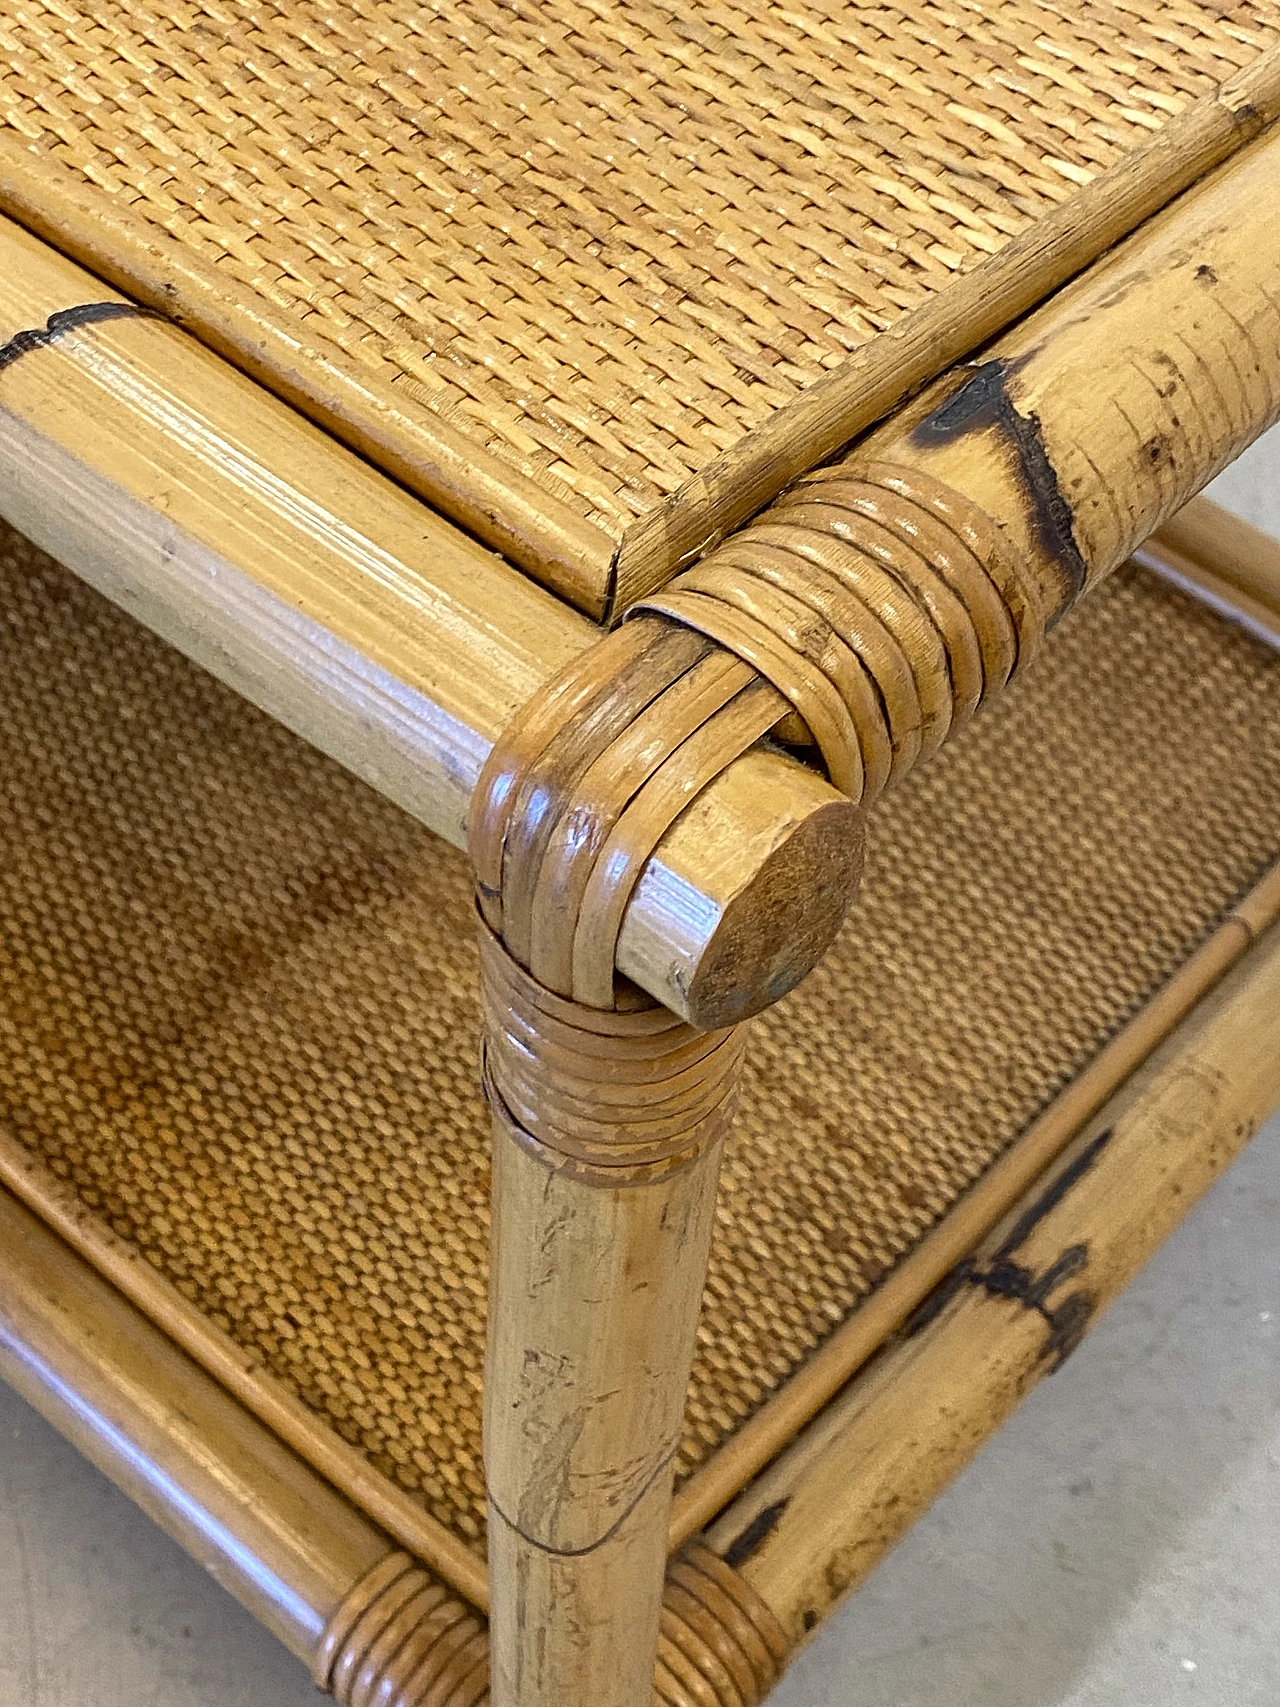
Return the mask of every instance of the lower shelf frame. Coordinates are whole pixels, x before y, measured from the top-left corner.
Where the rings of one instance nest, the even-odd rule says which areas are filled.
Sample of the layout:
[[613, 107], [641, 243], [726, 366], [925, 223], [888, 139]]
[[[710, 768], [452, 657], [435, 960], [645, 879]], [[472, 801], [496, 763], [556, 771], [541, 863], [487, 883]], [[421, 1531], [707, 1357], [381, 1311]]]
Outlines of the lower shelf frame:
[[[666, 1707], [721, 1707], [763, 1700], [792, 1654], [928, 1506], [1038, 1381], [1058, 1368], [1097, 1318], [1280, 1103], [1280, 923], [1260, 931], [1259, 891], [1223, 926], [1237, 946], [1217, 980], [1101, 1109], [1084, 1123], [992, 1230], [985, 1230], [906, 1324], [703, 1534], [672, 1554], [654, 1699]], [[267, 1427], [11, 1191], [0, 1188], [0, 1374], [287, 1645], [346, 1707], [477, 1707], [487, 1695], [487, 1640], [482, 1610], [406, 1552]], [[1280, 904], [1280, 883], [1269, 880], [1260, 899]]]

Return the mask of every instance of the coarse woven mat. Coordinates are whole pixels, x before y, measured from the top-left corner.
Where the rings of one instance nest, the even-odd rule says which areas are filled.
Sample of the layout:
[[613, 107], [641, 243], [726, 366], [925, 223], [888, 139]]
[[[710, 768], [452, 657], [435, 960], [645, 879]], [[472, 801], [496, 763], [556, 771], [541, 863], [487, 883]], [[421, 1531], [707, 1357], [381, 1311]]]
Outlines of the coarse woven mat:
[[[374, 792], [253, 708], [13, 534], [4, 535], [0, 565], [0, 1142], [34, 1152], [100, 1218], [383, 1473], [467, 1542], [482, 1545], [481, 1398], [486, 1278], [488, 1128], [476, 1078], [477, 996], [467, 863]], [[1127, 570], [1065, 622], [1029, 675], [875, 810], [865, 892], [837, 948], [805, 985], [754, 1026], [744, 1106], [729, 1148], [681, 1462], [684, 1473], [705, 1459], [805, 1358], [1179, 965], [1280, 853], [1280, 657], [1153, 577]]]
[[[289, 394], [329, 412], [336, 365], [346, 365], [410, 471], [440, 466], [424, 448], [439, 421], [599, 532], [603, 577], [613, 541], [820, 378], [1149, 139], [1159, 126], [1280, 40], [1275, 0], [742, 0], [46, 0], [0, 0], [0, 135], [43, 171], [38, 224], [57, 241], [77, 201], [93, 215], [76, 247], [89, 267], [163, 302], [194, 328], [260, 365], [265, 324], [286, 338]], [[467, 460], [439, 489], [420, 472], [432, 501], [455, 504]]]

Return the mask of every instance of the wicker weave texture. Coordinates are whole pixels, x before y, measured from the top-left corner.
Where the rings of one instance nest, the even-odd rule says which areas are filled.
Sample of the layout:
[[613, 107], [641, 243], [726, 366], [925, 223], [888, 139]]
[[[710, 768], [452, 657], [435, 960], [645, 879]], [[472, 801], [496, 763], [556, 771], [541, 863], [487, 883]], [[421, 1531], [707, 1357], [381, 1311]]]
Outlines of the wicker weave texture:
[[[413, 440], [415, 420], [437, 415], [614, 537], [855, 351], [1149, 137], [1162, 123], [1280, 37], [1273, 0], [807, 0], [785, 8], [757, 0], [148, 0], [0, 0], [0, 123], [50, 166], [41, 216], [56, 235], [61, 199], [87, 193], [101, 217], [90, 262], [117, 275], [122, 231], [145, 244], [166, 233], [182, 246], [187, 281], [166, 299], [196, 329], [206, 324], [221, 283], [249, 287], [261, 316], [297, 341], [301, 391], [324, 399], [327, 361], [353, 362], [376, 398], [403, 414], [390, 430]], [[243, 349], [255, 347], [255, 317], [221, 304]]]
[[[480, 1411], [486, 1281], [488, 1123], [476, 1079], [477, 977], [466, 863], [378, 796], [205, 675], [35, 550], [6, 534], [0, 554], [0, 1141], [32, 1151], [113, 1229], [380, 1470], [464, 1538], [482, 1545]], [[1280, 658], [1154, 580], [1126, 571], [1069, 619], [1027, 677], [876, 810], [864, 900], [829, 962], [753, 1028], [744, 1105], [727, 1160], [683, 1455], [686, 1470], [709, 1455], [831, 1330], [1155, 989], [1280, 852]]]

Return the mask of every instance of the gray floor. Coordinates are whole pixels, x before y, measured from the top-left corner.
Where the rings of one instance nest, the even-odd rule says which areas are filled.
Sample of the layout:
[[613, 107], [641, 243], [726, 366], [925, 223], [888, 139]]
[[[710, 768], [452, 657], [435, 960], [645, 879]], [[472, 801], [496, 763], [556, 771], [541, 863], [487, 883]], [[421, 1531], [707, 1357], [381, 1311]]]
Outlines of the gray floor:
[[[1275, 1120], [1195, 1212], [1059, 1375], [1039, 1388], [1017, 1416], [799, 1660], [774, 1700], [777, 1707], [1159, 1707], [1185, 1700], [1206, 1707], [1275, 1707], [1280, 1701], [1280, 1120]], [[319, 1702], [301, 1667], [15, 1396], [0, 1385], [0, 1707], [301, 1707]], [[1217, 499], [1280, 537], [1280, 433], [1274, 434], [1216, 485]]]

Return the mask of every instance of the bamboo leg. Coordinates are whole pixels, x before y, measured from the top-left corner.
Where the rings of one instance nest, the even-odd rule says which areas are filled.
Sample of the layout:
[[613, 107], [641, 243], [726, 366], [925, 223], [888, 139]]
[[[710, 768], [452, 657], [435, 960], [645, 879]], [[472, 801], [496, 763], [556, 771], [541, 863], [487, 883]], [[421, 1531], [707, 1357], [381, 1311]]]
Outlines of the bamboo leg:
[[710, 1237], [722, 1135], [741, 1051], [737, 1033], [700, 1034], [659, 1007], [603, 1014], [548, 995], [485, 934], [486, 1084], [494, 1116], [493, 1247], [484, 1452], [489, 1491], [492, 1688], [493, 1707], [650, 1707], [667, 1545], [673, 1458], [678, 1443]]

